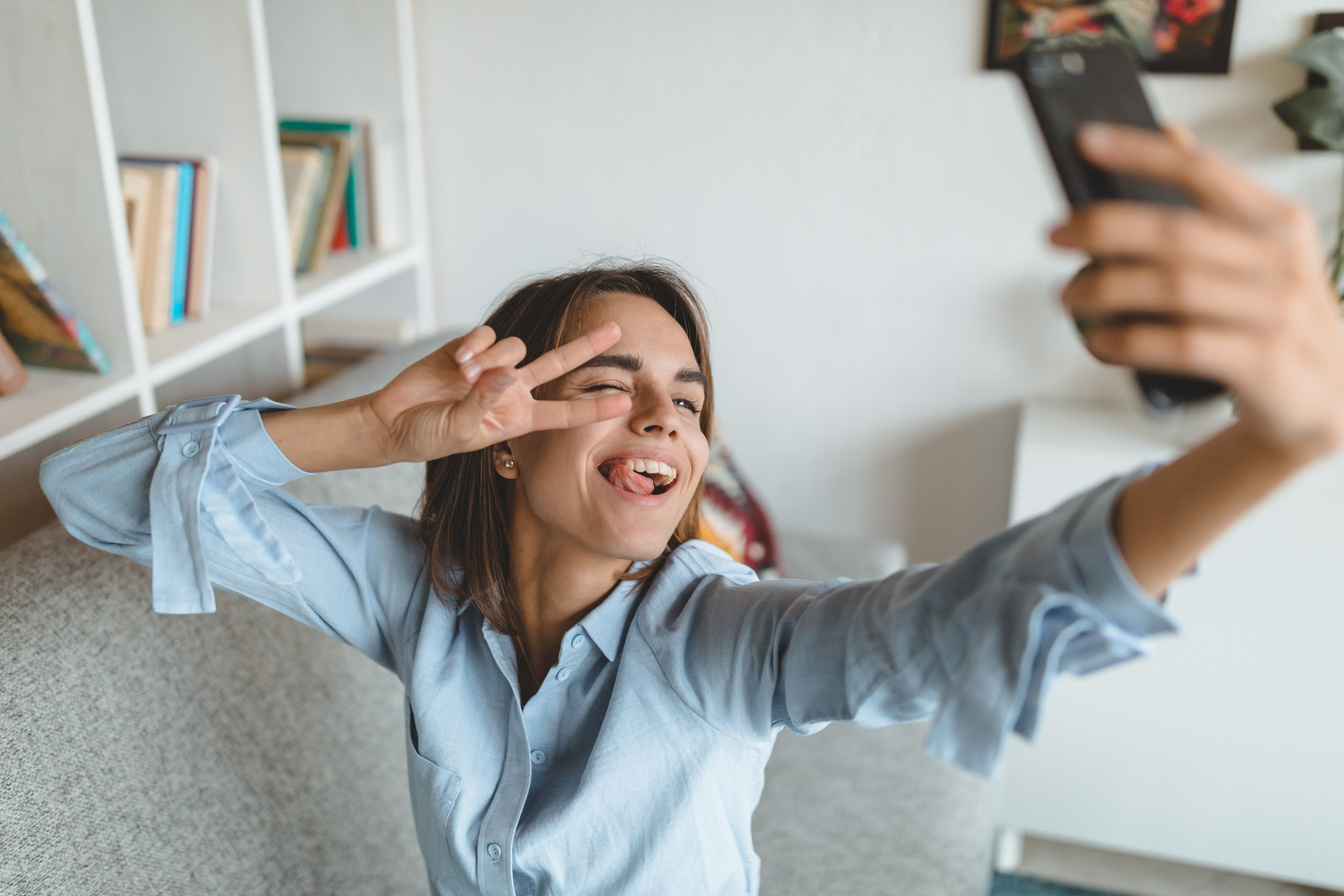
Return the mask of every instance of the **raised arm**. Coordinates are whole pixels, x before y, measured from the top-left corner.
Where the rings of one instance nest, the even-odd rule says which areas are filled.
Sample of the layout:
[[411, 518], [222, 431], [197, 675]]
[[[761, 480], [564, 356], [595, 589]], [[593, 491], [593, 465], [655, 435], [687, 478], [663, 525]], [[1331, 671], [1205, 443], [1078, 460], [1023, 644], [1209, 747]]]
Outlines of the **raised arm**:
[[734, 565], [724, 574], [726, 555], [707, 544], [672, 556], [692, 573], [672, 579], [692, 583], [681, 593], [652, 592], [637, 618], [641, 633], [682, 701], [714, 727], [741, 741], [761, 743], [783, 725], [805, 734], [838, 719], [869, 728], [935, 716], [925, 752], [983, 775], [993, 775], [1010, 731], [1033, 738], [1044, 697], [1053, 678], [1063, 672], [1083, 675], [1144, 654], [1147, 637], [1176, 629], [1159, 604], [1141, 590], [1116, 552], [1109, 524], [1117, 494], [1149, 471], [1145, 467], [1100, 484], [1042, 515], [989, 538], [945, 564], [919, 564], [877, 581], [756, 581], [748, 568]]
[[[1337, 296], [1329, 280], [1313, 214], [1265, 190], [1231, 164], [1199, 146], [1182, 130], [1163, 136], [1125, 128], [1093, 126], [1080, 135], [1080, 147], [1096, 165], [1179, 186], [1196, 200], [1197, 210], [1117, 202], [1098, 203], [1077, 212], [1051, 235], [1057, 245], [1085, 252], [1099, 262], [1082, 269], [1061, 296], [1068, 311], [1087, 323], [1084, 338], [1089, 351], [1106, 363], [1215, 379], [1236, 395], [1238, 422], [1146, 479], [1133, 483], [1119, 499], [1115, 524], [1119, 548], [1134, 576], [1152, 595], [1162, 592], [1215, 538], [1301, 468], [1338, 450], [1344, 442], [1344, 337]], [[1126, 322], [1123, 315], [1136, 313], [1165, 316]]]
[[[57, 451], [42, 461], [39, 482], [63, 524], [80, 541], [151, 567], [154, 610], [163, 613], [214, 612], [214, 587], [254, 599], [357, 648], [386, 667], [396, 669], [412, 595], [423, 594], [423, 555], [411, 519], [377, 508], [307, 506], [277, 486], [317, 471], [376, 466], [470, 450], [499, 431], [511, 436], [519, 426], [568, 425], [623, 411], [626, 396], [580, 402], [537, 402], [528, 391], [531, 380], [582, 362], [618, 337], [619, 332], [588, 334], [516, 371], [510, 365], [515, 346], [482, 327], [418, 360], [376, 393], [336, 404], [302, 409], [267, 399], [239, 401], [230, 413], [225, 397], [192, 406], [179, 405]], [[465, 352], [480, 356], [475, 371], [453, 359]]]

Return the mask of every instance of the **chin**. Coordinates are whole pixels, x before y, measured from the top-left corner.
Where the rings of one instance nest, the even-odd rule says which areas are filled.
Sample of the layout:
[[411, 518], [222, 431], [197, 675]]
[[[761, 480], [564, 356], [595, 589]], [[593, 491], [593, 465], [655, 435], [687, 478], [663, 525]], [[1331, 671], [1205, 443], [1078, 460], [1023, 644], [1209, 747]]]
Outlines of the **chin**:
[[606, 545], [603, 552], [615, 557], [629, 561], [650, 561], [655, 559], [663, 553], [673, 533], [668, 533], [661, 540], [649, 539], [643, 539], [635, 540], [627, 538], [615, 539]]

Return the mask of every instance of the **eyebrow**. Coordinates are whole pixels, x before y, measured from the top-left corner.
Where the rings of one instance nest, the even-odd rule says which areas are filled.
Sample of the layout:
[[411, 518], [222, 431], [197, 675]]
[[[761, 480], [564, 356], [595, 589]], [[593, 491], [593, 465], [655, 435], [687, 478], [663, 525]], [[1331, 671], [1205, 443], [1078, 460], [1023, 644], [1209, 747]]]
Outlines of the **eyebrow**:
[[[589, 368], [617, 368], [637, 374], [643, 369], [643, 362], [640, 357], [630, 354], [601, 354], [576, 367], [573, 372]], [[674, 381], [698, 384], [708, 393], [708, 379], [698, 367], [688, 366], [678, 371], [674, 377]]]

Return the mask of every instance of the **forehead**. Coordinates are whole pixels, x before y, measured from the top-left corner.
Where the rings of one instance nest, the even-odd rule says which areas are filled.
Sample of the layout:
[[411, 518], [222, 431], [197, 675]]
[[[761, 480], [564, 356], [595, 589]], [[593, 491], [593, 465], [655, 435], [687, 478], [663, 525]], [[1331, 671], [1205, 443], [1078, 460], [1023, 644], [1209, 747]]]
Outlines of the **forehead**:
[[685, 331], [667, 311], [653, 299], [627, 293], [611, 293], [595, 297], [584, 306], [574, 325], [575, 332], [565, 335], [566, 342], [613, 319], [621, 327], [621, 339], [607, 352], [628, 351], [673, 355], [679, 363], [697, 364], [697, 360], [690, 340]]

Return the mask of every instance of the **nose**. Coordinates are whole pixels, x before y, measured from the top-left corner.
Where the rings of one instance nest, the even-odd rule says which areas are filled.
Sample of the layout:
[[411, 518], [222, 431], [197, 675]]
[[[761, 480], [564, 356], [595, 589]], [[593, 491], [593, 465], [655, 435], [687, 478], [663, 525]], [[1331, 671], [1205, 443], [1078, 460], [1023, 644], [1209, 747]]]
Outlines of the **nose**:
[[677, 438], [681, 421], [676, 407], [669, 396], [646, 391], [642, 394], [637, 396], [630, 417], [630, 426], [634, 432], [649, 434], [660, 433], [671, 439]]

